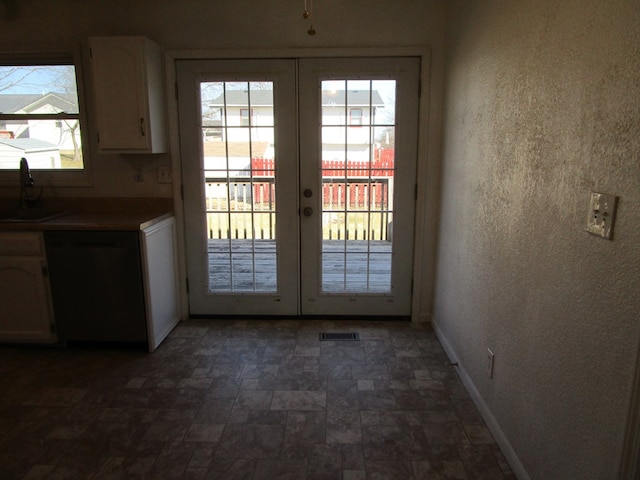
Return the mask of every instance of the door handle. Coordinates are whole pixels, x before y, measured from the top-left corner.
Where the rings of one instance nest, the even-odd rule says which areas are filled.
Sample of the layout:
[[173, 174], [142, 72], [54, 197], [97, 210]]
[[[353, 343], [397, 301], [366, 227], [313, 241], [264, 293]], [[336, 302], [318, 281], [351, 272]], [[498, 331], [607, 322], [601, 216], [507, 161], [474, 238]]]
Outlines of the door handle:
[[313, 209], [310, 207], [305, 207], [303, 210], [303, 215], [308, 217], [312, 215], [313, 213]]

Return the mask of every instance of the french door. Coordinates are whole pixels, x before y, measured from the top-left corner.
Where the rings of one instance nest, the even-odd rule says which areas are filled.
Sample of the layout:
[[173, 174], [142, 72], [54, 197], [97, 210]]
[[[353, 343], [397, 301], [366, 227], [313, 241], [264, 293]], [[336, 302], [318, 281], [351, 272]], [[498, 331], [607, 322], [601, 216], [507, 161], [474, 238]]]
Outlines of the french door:
[[410, 315], [413, 254], [418, 108], [419, 58], [229, 60], [186, 60], [177, 62], [178, 100], [190, 313], [208, 315]]

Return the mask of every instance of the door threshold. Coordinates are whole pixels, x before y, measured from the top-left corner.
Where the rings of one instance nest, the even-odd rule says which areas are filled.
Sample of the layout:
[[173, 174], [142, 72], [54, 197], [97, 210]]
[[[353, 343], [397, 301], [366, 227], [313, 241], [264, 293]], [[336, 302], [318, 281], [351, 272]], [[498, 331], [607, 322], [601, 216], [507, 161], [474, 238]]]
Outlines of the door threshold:
[[411, 321], [410, 315], [386, 315], [382, 316], [362, 315], [219, 315], [197, 314], [191, 314], [188, 319], [228, 320], [240, 320], [275, 321], [279, 320], [322, 321]]

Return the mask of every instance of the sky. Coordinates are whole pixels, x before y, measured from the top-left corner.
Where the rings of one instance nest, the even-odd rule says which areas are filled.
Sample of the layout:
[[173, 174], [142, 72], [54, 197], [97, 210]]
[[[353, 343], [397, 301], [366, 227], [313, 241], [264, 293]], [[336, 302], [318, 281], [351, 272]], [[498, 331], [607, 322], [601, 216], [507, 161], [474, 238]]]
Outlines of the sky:
[[40, 95], [51, 92], [64, 93], [76, 90], [75, 79], [75, 68], [71, 65], [45, 65], [43, 66], [0, 66], [0, 94], [38, 94]]

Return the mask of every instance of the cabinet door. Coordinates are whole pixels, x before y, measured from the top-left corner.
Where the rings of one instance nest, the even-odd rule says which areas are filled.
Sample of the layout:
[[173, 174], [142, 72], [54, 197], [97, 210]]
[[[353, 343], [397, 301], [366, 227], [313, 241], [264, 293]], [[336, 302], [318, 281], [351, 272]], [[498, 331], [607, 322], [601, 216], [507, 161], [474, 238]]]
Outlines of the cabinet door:
[[51, 330], [51, 306], [47, 280], [43, 273], [44, 264], [42, 259], [38, 257], [0, 257], [0, 310], [0, 341], [54, 341], [54, 336]]
[[98, 149], [103, 152], [134, 153], [160, 153], [167, 150], [164, 139], [164, 121], [162, 71], [162, 61], [160, 47], [144, 37], [99, 37], [90, 39], [90, 50], [96, 110], [96, 123], [98, 135]]

